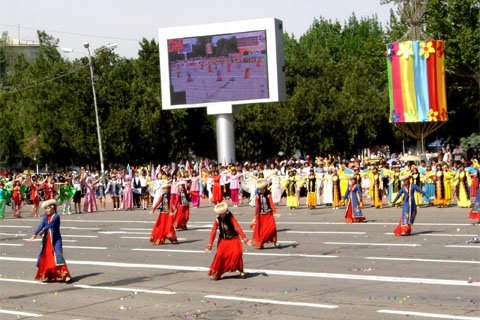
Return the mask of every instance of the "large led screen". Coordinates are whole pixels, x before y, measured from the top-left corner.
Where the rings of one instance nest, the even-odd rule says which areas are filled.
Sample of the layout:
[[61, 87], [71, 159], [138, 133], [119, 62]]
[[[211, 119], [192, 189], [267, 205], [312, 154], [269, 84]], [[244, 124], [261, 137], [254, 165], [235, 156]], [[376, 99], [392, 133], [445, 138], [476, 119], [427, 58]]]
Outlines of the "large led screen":
[[168, 50], [170, 83], [171, 89], [171, 105], [195, 104], [252, 99], [269, 98], [268, 80], [266, 30], [257, 31], [173, 39], [167, 40]]
[[162, 89], [162, 101], [163, 109], [172, 109], [230, 104], [240, 104], [262, 102], [284, 101], [285, 89], [283, 65], [283, 34], [281, 21], [270, 18], [264, 19], [185, 27], [159, 29], [160, 37], [159, 41]]

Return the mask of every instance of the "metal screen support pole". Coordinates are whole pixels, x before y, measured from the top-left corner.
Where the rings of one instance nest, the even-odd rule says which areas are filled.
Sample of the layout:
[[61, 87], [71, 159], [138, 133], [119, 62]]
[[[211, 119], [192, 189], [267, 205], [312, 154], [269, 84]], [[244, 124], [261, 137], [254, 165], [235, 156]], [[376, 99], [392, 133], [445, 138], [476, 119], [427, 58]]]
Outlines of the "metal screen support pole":
[[236, 162], [235, 147], [234, 122], [233, 113], [228, 114], [216, 114], [216, 130], [217, 152], [217, 158], [219, 163], [225, 164], [234, 163]]

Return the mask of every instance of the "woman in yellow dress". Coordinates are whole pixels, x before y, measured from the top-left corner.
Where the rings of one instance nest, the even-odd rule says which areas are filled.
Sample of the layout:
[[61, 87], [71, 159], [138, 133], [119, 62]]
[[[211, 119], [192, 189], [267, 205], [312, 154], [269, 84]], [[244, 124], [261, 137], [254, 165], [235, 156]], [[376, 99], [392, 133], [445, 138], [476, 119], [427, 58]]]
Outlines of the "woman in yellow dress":
[[442, 166], [437, 166], [436, 172], [434, 177], [435, 185], [435, 195], [434, 204], [438, 206], [440, 208], [444, 207], [447, 204], [446, 195], [444, 176], [444, 173], [441, 167]]
[[[411, 183], [416, 185], [422, 189], [423, 191], [423, 184], [420, 173], [419, 172], [417, 167], [413, 166], [411, 168]], [[414, 196], [416, 204], [419, 205], [423, 203], [422, 193], [417, 192], [413, 194], [415, 195]]]
[[453, 191], [455, 186], [454, 183], [455, 173], [451, 172], [449, 166], [444, 164], [443, 168], [444, 180], [445, 187], [444, 185], [445, 191], [445, 195], [446, 205], [449, 206], [453, 197]]
[[370, 174], [370, 186], [369, 195], [372, 200], [372, 204], [374, 207], [378, 209], [382, 208], [382, 194], [383, 184], [382, 177], [377, 167], [373, 167], [372, 171]]
[[465, 170], [465, 166], [463, 163], [460, 167], [460, 171], [456, 174], [455, 179], [456, 184], [457, 206], [467, 208], [471, 206], [470, 191], [471, 179], [469, 175]]
[[299, 203], [297, 193], [297, 188], [300, 188], [303, 184], [303, 179], [298, 178], [295, 174], [297, 174], [296, 173], [295, 169], [290, 169], [288, 178], [283, 181], [282, 184], [285, 189], [287, 197], [286, 206], [290, 208], [291, 209], [295, 209], [299, 207]]

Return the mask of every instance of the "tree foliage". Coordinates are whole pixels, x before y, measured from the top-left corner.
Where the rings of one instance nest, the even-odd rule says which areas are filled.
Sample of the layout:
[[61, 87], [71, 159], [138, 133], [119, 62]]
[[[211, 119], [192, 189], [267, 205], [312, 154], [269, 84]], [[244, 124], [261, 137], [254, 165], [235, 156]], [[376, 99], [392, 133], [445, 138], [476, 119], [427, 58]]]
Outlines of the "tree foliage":
[[[306, 33], [297, 39], [288, 34], [284, 35], [285, 65], [287, 101], [279, 103], [242, 106], [235, 119], [237, 159], [262, 159], [276, 155], [280, 151], [290, 155], [299, 151], [305, 154], [354, 153], [364, 147], [388, 144], [394, 148], [400, 144], [401, 135], [388, 124], [388, 97], [385, 52], [385, 44], [401, 38], [407, 29], [405, 21], [392, 12], [390, 23], [383, 27], [374, 16], [358, 18], [354, 15], [343, 23], [322, 18], [315, 19]], [[14, 65], [10, 65], [0, 44], [0, 165], [15, 167], [29, 166], [37, 162], [60, 166], [98, 163], [98, 149], [93, 98], [87, 57], [71, 60], [64, 59], [55, 48], [59, 41], [42, 31], [38, 33], [41, 53], [31, 63], [21, 55], [16, 57]], [[155, 40], [143, 39], [136, 59], [121, 57], [108, 48], [98, 48], [92, 57], [105, 164], [163, 162], [191, 156], [215, 157], [215, 120], [202, 109], [187, 109], [175, 111], [162, 111], [158, 46]], [[425, 17], [426, 32], [431, 38], [446, 40], [446, 57], [449, 121], [440, 134], [453, 141], [479, 130], [480, 37], [478, 0], [430, 0]], [[229, 53], [230, 43], [226, 40], [221, 49]]]

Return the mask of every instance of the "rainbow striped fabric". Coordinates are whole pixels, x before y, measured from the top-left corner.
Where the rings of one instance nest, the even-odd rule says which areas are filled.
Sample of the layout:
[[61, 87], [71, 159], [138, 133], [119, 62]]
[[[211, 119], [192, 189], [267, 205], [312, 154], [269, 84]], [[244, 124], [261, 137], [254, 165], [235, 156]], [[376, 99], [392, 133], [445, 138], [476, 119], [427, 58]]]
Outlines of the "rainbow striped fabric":
[[416, 40], [412, 41], [395, 42], [387, 44], [387, 61], [390, 107], [390, 114], [389, 119], [390, 123], [401, 122], [427, 122], [448, 121], [446, 101], [445, 70], [444, 57], [445, 50], [443, 40], [430, 40], [422, 41]]

